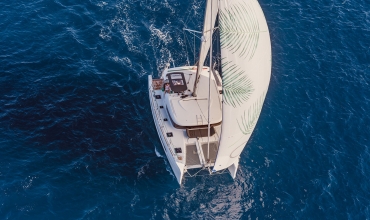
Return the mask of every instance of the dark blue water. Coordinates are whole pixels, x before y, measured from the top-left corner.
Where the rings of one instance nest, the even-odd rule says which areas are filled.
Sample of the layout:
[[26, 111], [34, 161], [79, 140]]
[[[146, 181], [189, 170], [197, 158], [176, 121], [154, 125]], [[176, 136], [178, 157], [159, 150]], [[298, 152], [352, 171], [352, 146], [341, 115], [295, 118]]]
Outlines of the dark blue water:
[[0, 5], [0, 219], [370, 219], [370, 2], [365, 0], [293, 1], [260, 0], [270, 29], [273, 57], [271, 84], [260, 119], [250, 141], [241, 156], [240, 166], [235, 181], [228, 175], [188, 178], [179, 187], [166, 160], [152, 120], [147, 89], [147, 75], [157, 75], [169, 59], [169, 50], [177, 66], [194, 60], [192, 48], [184, 38], [183, 27], [201, 30], [204, 2], [197, 0], [108, 0], [104, 1], [94, 0], [82, 1], [60, 0], [17, 1], [3, 0]]

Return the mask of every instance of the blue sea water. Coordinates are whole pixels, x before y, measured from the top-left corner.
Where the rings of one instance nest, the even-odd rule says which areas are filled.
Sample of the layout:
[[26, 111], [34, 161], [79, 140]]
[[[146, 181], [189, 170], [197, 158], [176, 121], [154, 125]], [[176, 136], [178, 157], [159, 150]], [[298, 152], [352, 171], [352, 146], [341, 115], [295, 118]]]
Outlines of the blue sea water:
[[200, 30], [203, 18], [204, 0], [93, 0], [83, 1], [57, 0], [15, 1], [5, 0], [0, 3], [0, 219], [370, 219], [370, 2], [363, 0], [280, 0], [259, 0], [270, 29], [273, 59], [271, 83], [259, 121], [250, 141], [241, 156], [240, 166], [235, 181], [228, 175], [205, 176], [186, 178], [180, 188], [172, 173], [155, 130], [149, 104], [147, 88], [147, 75], [157, 76], [169, 59], [170, 51], [176, 65], [182, 65], [194, 61], [191, 35], [184, 39], [183, 27]]

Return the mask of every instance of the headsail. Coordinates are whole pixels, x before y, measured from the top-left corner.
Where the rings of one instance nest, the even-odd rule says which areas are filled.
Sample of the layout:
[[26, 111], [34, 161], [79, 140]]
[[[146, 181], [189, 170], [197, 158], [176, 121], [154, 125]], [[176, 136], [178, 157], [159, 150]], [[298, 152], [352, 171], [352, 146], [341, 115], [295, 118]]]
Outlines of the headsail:
[[222, 78], [223, 82], [223, 118], [219, 149], [214, 167], [214, 171], [222, 170], [238, 163], [240, 155], [250, 137], [259, 117], [268, 88], [271, 72], [271, 46], [268, 28], [265, 17], [259, 4], [256, 0], [220, 0], [219, 11], [219, 25], [220, 31], [221, 53]]
[[[218, 11], [218, 0], [207, 0], [207, 4], [206, 8], [204, 21], [202, 35], [203, 33], [202, 40], [200, 49], [200, 53], [198, 62], [198, 66], [196, 75], [199, 76], [200, 70], [201, 72], [205, 61], [205, 59], [209, 51], [211, 43], [210, 40], [210, 35], [213, 34], [214, 30], [213, 31], [216, 20]], [[196, 80], [195, 83], [194, 88], [196, 88], [196, 82], [197, 84]]]

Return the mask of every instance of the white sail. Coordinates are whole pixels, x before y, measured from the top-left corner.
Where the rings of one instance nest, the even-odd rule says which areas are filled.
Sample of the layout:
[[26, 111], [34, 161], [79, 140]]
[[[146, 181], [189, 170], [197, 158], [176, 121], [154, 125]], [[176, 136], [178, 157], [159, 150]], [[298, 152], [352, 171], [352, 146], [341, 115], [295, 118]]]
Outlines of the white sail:
[[259, 117], [268, 88], [271, 72], [271, 47], [269, 33], [267, 23], [259, 3], [255, 0], [220, 0], [219, 11], [219, 20], [221, 51], [222, 76], [223, 86], [223, 104], [222, 109], [223, 113], [222, 126], [218, 153], [214, 168], [214, 172], [228, 167], [234, 177], [238, 165], [239, 157], [250, 137]]
[[197, 71], [196, 75], [199, 76], [199, 74], [202, 70], [205, 60], [210, 48], [211, 43], [210, 40], [210, 35], [213, 34], [214, 30], [215, 22], [217, 17], [218, 9], [218, 0], [208, 0], [206, 8], [204, 21], [202, 35], [202, 40], [200, 49], [200, 53], [198, 62]]

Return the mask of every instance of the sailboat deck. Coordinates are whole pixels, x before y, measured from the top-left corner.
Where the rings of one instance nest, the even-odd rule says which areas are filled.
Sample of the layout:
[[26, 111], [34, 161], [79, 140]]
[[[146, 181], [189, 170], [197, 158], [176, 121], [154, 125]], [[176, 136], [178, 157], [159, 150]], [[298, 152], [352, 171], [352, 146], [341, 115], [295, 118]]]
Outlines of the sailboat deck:
[[[176, 94], [169, 94], [164, 92], [159, 84], [164, 82], [159, 80], [154, 79], [149, 89], [151, 100], [153, 116], [157, 124], [157, 130], [167, 156], [173, 158], [173, 162], [183, 164], [185, 169], [191, 169], [212, 166], [216, 158], [218, 141], [221, 127], [219, 126], [214, 126], [213, 129], [214, 134], [210, 138], [209, 160], [207, 160], [208, 146], [208, 137], [189, 138], [186, 129], [178, 129], [173, 126], [165, 106], [165, 96], [170, 95], [178, 95]], [[170, 159], [171, 166], [175, 165]]]

